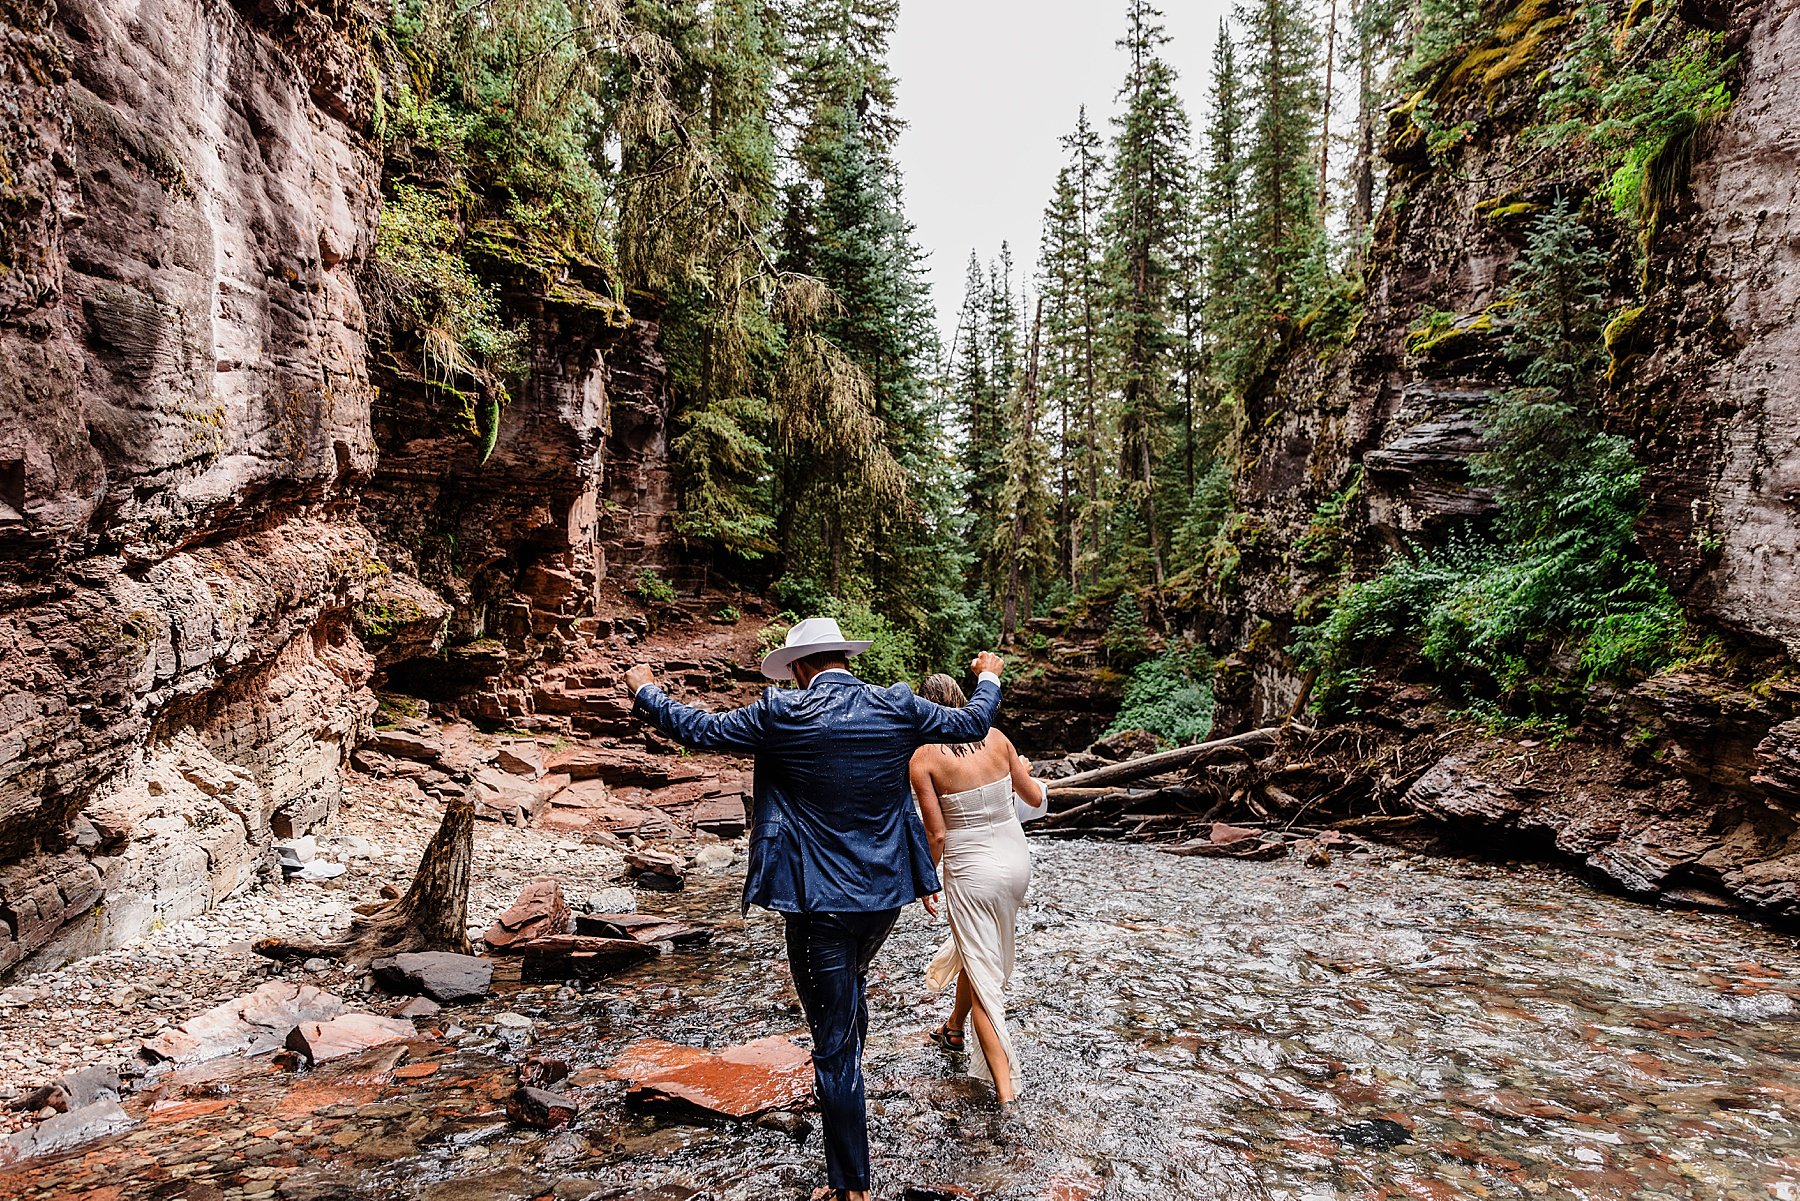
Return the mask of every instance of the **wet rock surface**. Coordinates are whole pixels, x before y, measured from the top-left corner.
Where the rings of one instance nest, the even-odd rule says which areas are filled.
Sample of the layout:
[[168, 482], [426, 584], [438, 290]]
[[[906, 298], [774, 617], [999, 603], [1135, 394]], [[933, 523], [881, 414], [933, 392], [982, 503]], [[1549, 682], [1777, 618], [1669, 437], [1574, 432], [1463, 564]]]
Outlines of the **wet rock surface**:
[[[873, 970], [869, 1090], [877, 1185], [885, 1194], [995, 1198], [1556, 1198], [1679, 1201], [1791, 1196], [1800, 1185], [1799, 1097], [1790, 1052], [1800, 990], [1797, 940], [1732, 917], [1658, 910], [1587, 890], [1563, 873], [1384, 854], [1316, 870], [1291, 857], [1271, 864], [1178, 858], [1119, 844], [1039, 843], [1012, 1003], [1024, 1090], [1018, 1115], [1002, 1119], [987, 1091], [924, 1039], [948, 1001], [926, 993], [921, 972], [943, 929], [909, 909]], [[55, 1158], [0, 1170], [0, 1196], [40, 1199], [309, 1197], [385, 1201], [701, 1195], [723, 1201], [806, 1198], [823, 1179], [817, 1137], [801, 1123], [729, 1122], [633, 1112], [611, 1066], [643, 1038], [710, 1050], [791, 1034], [801, 1024], [783, 963], [778, 919], [736, 915], [736, 873], [696, 878], [665, 912], [719, 922], [713, 946], [590, 984], [497, 985], [493, 997], [422, 1023], [421, 1037], [298, 1073], [235, 1058], [163, 1076], [126, 1104], [138, 1125]], [[579, 1110], [554, 1131], [514, 1123], [506, 1109], [523, 1083], [569, 1099]], [[567, 1078], [527, 1077], [532, 1060], [567, 1063]]]

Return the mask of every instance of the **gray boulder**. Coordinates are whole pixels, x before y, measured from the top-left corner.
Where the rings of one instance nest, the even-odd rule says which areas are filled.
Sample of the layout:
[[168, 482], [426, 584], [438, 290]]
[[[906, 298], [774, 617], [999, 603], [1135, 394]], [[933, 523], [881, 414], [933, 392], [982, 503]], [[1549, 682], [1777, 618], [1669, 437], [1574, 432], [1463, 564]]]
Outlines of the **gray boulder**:
[[445, 1005], [480, 999], [487, 994], [491, 985], [493, 968], [490, 961], [479, 957], [448, 952], [412, 952], [375, 960], [370, 966], [377, 983], [391, 993], [402, 995], [423, 995]]

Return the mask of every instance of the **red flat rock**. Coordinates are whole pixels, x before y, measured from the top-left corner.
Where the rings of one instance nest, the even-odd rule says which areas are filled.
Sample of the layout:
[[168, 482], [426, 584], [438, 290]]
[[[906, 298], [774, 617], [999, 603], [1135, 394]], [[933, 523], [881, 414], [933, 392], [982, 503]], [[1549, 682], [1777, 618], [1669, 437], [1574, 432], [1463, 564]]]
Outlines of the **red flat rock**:
[[550, 878], [541, 878], [527, 886], [509, 909], [501, 915], [483, 937], [483, 941], [493, 950], [504, 950], [529, 940], [565, 933], [572, 924], [569, 911], [558, 882]]
[[296, 1027], [287, 1040], [287, 1047], [315, 1063], [356, 1054], [368, 1048], [415, 1037], [416, 1031], [410, 1021], [364, 1013], [347, 1013], [325, 1022], [305, 1022]]
[[741, 1119], [778, 1109], [792, 1109], [808, 1103], [814, 1090], [811, 1056], [786, 1038], [775, 1036], [715, 1051], [648, 1039], [628, 1047], [610, 1069], [612, 1077], [628, 1081], [627, 1102], [641, 1108], [688, 1110]]

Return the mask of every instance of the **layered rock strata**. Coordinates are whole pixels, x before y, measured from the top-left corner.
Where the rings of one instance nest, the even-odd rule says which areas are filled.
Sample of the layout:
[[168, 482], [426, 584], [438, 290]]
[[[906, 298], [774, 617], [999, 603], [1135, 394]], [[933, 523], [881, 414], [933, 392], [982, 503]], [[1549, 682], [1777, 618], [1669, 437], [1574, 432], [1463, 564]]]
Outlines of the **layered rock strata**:
[[[0, 12], [0, 664], [0, 969], [46, 964], [200, 910], [272, 869], [269, 844], [328, 819], [341, 798], [340, 770], [376, 709], [369, 682], [406, 669], [459, 697], [568, 648], [592, 618], [611, 545], [631, 564], [660, 561], [667, 514], [609, 514], [609, 490], [666, 508], [665, 397], [654, 322], [638, 322], [590, 272], [548, 283], [494, 267], [510, 308], [531, 333], [531, 378], [507, 407], [494, 457], [483, 465], [466, 434], [444, 433], [406, 380], [371, 362], [359, 280], [373, 250], [381, 181], [368, 17], [351, 5], [3, 0]], [[644, 455], [609, 485], [608, 451]]]
[[[1647, 471], [1643, 540], [1702, 632], [1717, 630], [1734, 650], [1727, 663], [1662, 676], [1600, 702], [1576, 738], [1588, 757], [1545, 754], [1528, 738], [1456, 737], [1458, 747], [1418, 780], [1409, 798], [1421, 811], [1461, 826], [1521, 836], [1641, 895], [1703, 894], [1800, 917], [1800, 795], [1794, 792], [1800, 698], [1787, 683], [1800, 641], [1800, 412], [1787, 381], [1800, 369], [1800, 255], [1794, 236], [1800, 172], [1800, 14], [1778, 0], [1749, 0], [1732, 5], [1681, 5], [1684, 19], [1710, 22], [1742, 58], [1736, 100], [1716, 128], [1699, 134], [1688, 188], [1651, 241], [1643, 309], [1610, 330], [1609, 424], [1632, 437]], [[1386, 150], [1394, 195], [1375, 228], [1362, 318], [1341, 347], [1321, 356], [1316, 336], [1297, 335], [1296, 351], [1247, 398], [1245, 466], [1235, 484], [1239, 510], [1227, 532], [1237, 558], [1189, 620], [1220, 657], [1220, 725], [1243, 729], [1283, 718], [1307, 684], [1288, 649], [1297, 624], [1347, 567], [1369, 572], [1401, 542], [1433, 544], [1447, 527], [1490, 513], [1491, 499], [1470, 484], [1469, 459], [1483, 448], [1478, 412], [1505, 380], [1494, 323], [1527, 230], [1519, 215], [1548, 199], [1559, 173], [1521, 134], [1532, 110], [1538, 59], [1509, 74], [1493, 69], [1480, 89], [1439, 89], [1440, 121], [1472, 120], [1479, 131], [1459, 144], [1454, 171], [1433, 164], [1422, 133], [1398, 112]], [[1441, 711], [1423, 716], [1395, 699], [1422, 675], [1417, 665], [1394, 661], [1363, 713], [1399, 740], [1438, 739], [1448, 727]], [[1573, 29], [1570, 6], [1520, 5], [1494, 23], [1546, 61]], [[1342, 529], [1321, 529], [1318, 516], [1334, 497], [1343, 502]], [[1342, 552], [1319, 564], [1302, 547], [1338, 537]], [[1615, 246], [1622, 295], [1632, 267], [1631, 249]]]

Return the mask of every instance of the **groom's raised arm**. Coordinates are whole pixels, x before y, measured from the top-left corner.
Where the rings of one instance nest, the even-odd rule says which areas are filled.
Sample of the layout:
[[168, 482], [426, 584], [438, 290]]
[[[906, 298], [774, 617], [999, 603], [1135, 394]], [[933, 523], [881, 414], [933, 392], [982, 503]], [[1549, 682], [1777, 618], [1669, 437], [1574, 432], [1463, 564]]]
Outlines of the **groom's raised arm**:
[[765, 708], [762, 700], [728, 712], [715, 714], [673, 701], [651, 678], [648, 668], [638, 667], [627, 673], [626, 685], [633, 693], [633, 713], [679, 743], [700, 750], [754, 753], [762, 749], [765, 736]]
[[938, 705], [917, 696], [913, 698], [921, 736], [925, 742], [979, 742], [986, 736], [1001, 700], [1000, 673], [1003, 662], [999, 655], [983, 651], [972, 664], [979, 677], [978, 685], [965, 708], [951, 708]]

